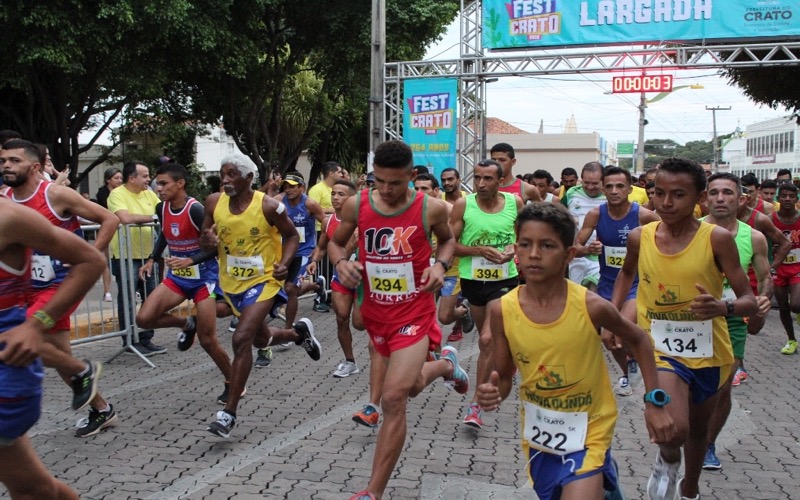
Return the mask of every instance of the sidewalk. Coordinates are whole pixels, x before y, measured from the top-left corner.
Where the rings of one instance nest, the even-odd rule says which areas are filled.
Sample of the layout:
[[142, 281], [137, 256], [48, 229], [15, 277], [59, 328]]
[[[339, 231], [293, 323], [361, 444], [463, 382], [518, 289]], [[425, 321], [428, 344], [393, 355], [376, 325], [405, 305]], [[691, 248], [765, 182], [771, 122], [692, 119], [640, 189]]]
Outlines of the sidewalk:
[[[329, 375], [342, 357], [336, 338], [334, 313], [312, 313], [310, 302], [301, 302], [299, 315], [309, 314], [324, 349], [321, 362], [312, 362], [300, 347], [275, 352], [271, 367], [253, 369], [231, 438], [223, 441], [204, 430], [220, 407], [216, 402], [224, 381], [197, 342], [187, 353], [176, 351], [176, 331], [158, 331], [154, 340], [170, 349], [166, 354], [150, 358], [157, 366], [151, 370], [135, 356], [123, 355], [106, 365], [100, 388], [120, 416], [117, 426], [84, 440], [73, 436], [76, 420], [87, 415], [69, 410], [70, 390], [49, 370], [42, 418], [31, 433], [35, 447], [49, 469], [86, 499], [114, 498], [193, 499], [250, 498], [343, 499], [367, 486], [377, 432], [354, 424], [349, 416], [368, 400], [368, 361], [365, 332], [354, 332], [354, 346], [361, 374], [338, 380]], [[484, 428], [477, 433], [459, 424], [468, 398], [447, 390], [437, 382], [409, 404], [407, 442], [385, 497], [395, 499], [497, 499], [536, 498], [528, 483], [520, 451], [516, 390], [498, 413], [486, 415]], [[734, 410], [716, 448], [724, 466], [721, 472], [704, 472], [701, 481], [702, 498], [792, 498], [800, 485], [800, 447], [795, 436], [800, 409], [799, 356], [783, 356], [778, 351], [785, 341], [776, 310], [771, 313], [763, 333], [748, 340], [747, 367], [752, 379], [734, 390]], [[629, 398], [622, 398], [613, 453], [619, 464], [622, 484], [628, 498], [644, 498], [644, 487], [657, 449], [649, 443], [642, 414], [641, 386]], [[105, 360], [119, 349], [120, 338], [76, 347], [76, 357]], [[457, 345], [473, 380], [478, 343], [474, 331]], [[217, 322], [223, 345], [231, 351], [227, 320]]]

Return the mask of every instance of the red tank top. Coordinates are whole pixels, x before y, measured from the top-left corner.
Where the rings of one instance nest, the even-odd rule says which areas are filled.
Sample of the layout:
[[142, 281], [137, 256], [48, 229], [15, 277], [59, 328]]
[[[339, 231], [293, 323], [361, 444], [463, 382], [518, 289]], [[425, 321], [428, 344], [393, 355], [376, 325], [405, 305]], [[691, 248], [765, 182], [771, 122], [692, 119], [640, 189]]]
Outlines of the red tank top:
[[757, 203], [753, 210], [756, 211], [758, 211], [764, 213], [764, 204], [763, 199], [759, 197], [757, 200]]
[[[14, 202], [28, 207], [43, 215], [55, 226], [70, 231], [82, 238], [83, 234], [78, 218], [73, 215], [62, 217], [53, 210], [48, 197], [48, 192], [53, 183], [44, 181], [40, 181], [34, 193], [26, 199], [18, 199], [15, 195], [12, 188], [8, 190], [7, 194]], [[62, 282], [67, 275], [69, 270], [58, 259], [52, 259], [34, 250], [31, 278], [33, 289], [42, 289]]]
[[14, 269], [0, 261], [0, 333], [8, 330], [24, 322], [26, 317], [26, 312], [30, 283], [30, 250], [26, 249], [25, 267], [21, 270]]
[[341, 221], [335, 213], [329, 217], [325, 228], [325, 232], [327, 236], [330, 240], [338, 227]]
[[190, 215], [190, 208], [197, 201], [193, 198], [189, 197], [184, 207], [177, 213], [172, 213], [169, 202], [165, 201], [162, 205], [162, 209], [163, 233], [169, 248], [170, 254], [179, 257], [190, 257], [200, 252], [199, 240], [201, 235], [200, 228], [195, 225]]
[[757, 214], [756, 210], [751, 210], [751, 213], [746, 223], [750, 226], [755, 229], [756, 227], [756, 222]]
[[788, 238], [791, 243], [791, 249], [782, 266], [790, 266], [790, 269], [797, 269], [791, 272], [800, 272], [800, 216], [791, 224], [784, 224], [779, 218], [777, 212], [773, 212], [771, 215], [773, 224]]
[[502, 192], [506, 192], [518, 196], [524, 200], [523, 193], [523, 187], [521, 179], [517, 178], [514, 183], [508, 186], [500, 186], [498, 190]]
[[359, 231], [359, 258], [364, 267], [360, 289], [361, 312], [364, 317], [385, 320], [390, 316], [393, 323], [406, 323], [417, 319], [420, 315], [435, 314], [434, 294], [420, 292], [422, 272], [429, 266], [432, 247], [427, 233], [425, 219], [426, 195], [420, 192], [416, 193], [408, 206], [388, 216], [378, 212], [370, 199], [370, 190], [365, 190], [360, 194], [357, 220]]

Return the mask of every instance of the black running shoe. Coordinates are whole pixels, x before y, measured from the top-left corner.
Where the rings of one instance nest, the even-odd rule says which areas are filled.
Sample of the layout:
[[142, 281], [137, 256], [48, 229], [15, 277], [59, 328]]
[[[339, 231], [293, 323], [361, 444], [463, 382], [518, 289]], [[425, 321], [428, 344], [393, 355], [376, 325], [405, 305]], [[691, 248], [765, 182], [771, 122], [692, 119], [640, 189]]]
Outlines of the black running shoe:
[[223, 438], [228, 439], [236, 421], [236, 417], [224, 410], [217, 411], [216, 420], [207, 426], [207, 430], [212, 433]]
[[178, 351], [187, 351], [193, 344], [197, 329], [197, 316], [189, 316], [186, 321], [186, 324], [178, 336]]
[[102, 373], [103, 367], [100, 362], [84, 360], [88, 368], [85, 374], [71, 377], [71, 385], [73, 392], [72, 410], [82, 410], [97, 395], [98, 387], [98, 380]]
[[75, 434], [78, 437], [88, 437], [96, 434], [108, 427], [114, 425], [117, 419], [117, 415], [113, 409], [113, 405], [109, 405], [109, 410], [104, 412], [99, 411], [93, 408], [90, 408], [89, 417], [82, 420]]
[[294, 324], [294, 329], [298, 334], [299, 337], [295, 344], [303, 347], [311, 358], [312, 360], [317, 361], [321, 358], [321, 346], [318, 340], [314, 336], [314, 328], [312, 322], [307, 318], [302, 318]]

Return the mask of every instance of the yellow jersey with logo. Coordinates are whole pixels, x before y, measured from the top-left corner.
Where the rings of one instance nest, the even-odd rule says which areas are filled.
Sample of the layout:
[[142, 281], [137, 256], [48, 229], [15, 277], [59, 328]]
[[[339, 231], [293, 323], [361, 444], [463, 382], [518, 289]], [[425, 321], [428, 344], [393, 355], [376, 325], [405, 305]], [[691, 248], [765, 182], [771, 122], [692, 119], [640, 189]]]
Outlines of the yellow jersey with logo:
[[265, 194], [256, 190], [248, 207], [240, 215], [232, 214], [229, 208], [231, 198], [222, 192], [214, 211], [214, 220], [217, 228], [220, 284], [224, 292], [232, 294], [242, 293], [257, 284], [273, 280], [273, 265], [281, 260], [282, 254], [282, 240], [278, 229], [267, 222], [262, 206]]
[[530, 448], [558, 455], [563, 455], [586, 449], [587, 453], [581, 469], [574, 472], [581, 474], [601, 467], [612, 442], [617, 415], [617, 407], [612, 391], [600, 338], [586, 307], [586, 288], [566, 280], [567, 284], [567, 297], [565, 307], [558, 319], [548, 324], [538, 324], [530, 320], [520, 306], [519, 295], [525, 285], [519, 287], [501, 298], [503, 323], [511, 354], [520, 375], [519, 397], [521, 402], [521, 415], [524, 454], [528, 456]]
[[715, 225], [702, 222], [691, 242], [681, 251], [673, 255], [666, 255], [658, 249], [655, 239], [656, 230], [660, 222], [652, 222], [642, 228], [638, 263], [639, 285], [637, 296], [637, 324], [650, 335], [653, 342], [657, 358], [668, 357], [675, 359], [691, 369], [721, 366], [733, 363], [733, 354], [724, 315], [700, 322], [690, 310], [691, 303], [700, 292], [695, 288], [698, 283], [714, 297], [722, 297], [724, 276], [715, 262], [711, 240], [711, 234]]

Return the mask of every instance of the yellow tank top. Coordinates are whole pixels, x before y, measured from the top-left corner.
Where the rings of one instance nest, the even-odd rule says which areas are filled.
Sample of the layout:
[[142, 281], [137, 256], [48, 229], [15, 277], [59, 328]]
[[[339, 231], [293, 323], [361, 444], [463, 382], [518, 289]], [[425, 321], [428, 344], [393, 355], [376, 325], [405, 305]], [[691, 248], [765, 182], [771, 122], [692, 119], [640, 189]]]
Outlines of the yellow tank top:
[[223, 192], [220, 197], [214, 211], [214, 220], [217, 228], [220, 284], [224, 292], [233, 294], [242, 293], [257, 284], [273, 280], [273, 265], [281, 260], [282, 254], [282, 240], [278, 230], [267, 222], [262, 208], [264, 192], [255, 191], [249, 206], [239, 215], [232, 214], [229, 209], [230, 197]]
[[698, 321], [689, 308], [692, 301], [699, 293], [695, 285], [700, 283], [713, 297], [722, 297], [723, 285], [723, 274], [717, 269], [710, 240], [714, 225], [702, 222], [691, 242], [679, 253], [667, 256], [658, 250], [655, 240], [655, 232], [660, 222], [654, 222], [644, 226], [642, 230], [638, 264], [639, 284], [637, 296], [637, 324], [648, 333], [653, 341], [657, 358], [666, 357], [673, 358], [692, 369], [727, 365], [733, 362], [732, 349], [724, 315], [705, 321]]
[[586, 289], [566, 280], [568, 287], [566, 306], [558, 319], [550, 324], [538, 324], [531, 321], [519, 306], [519, 294], [524, 285], [501, 297], [503, 323], [511, 354], [520, 374], [520, 390], [523, 448], [527, 457], [530, 448], [559, 455], [586, 448], [587, 452], [582, 469], [574, 471], [578, 474], [599, 468], [603, 464], [606, 452], [611, 447], [617, 415], [617, 406], [612, 392], [600, 339], [586, 307]]

